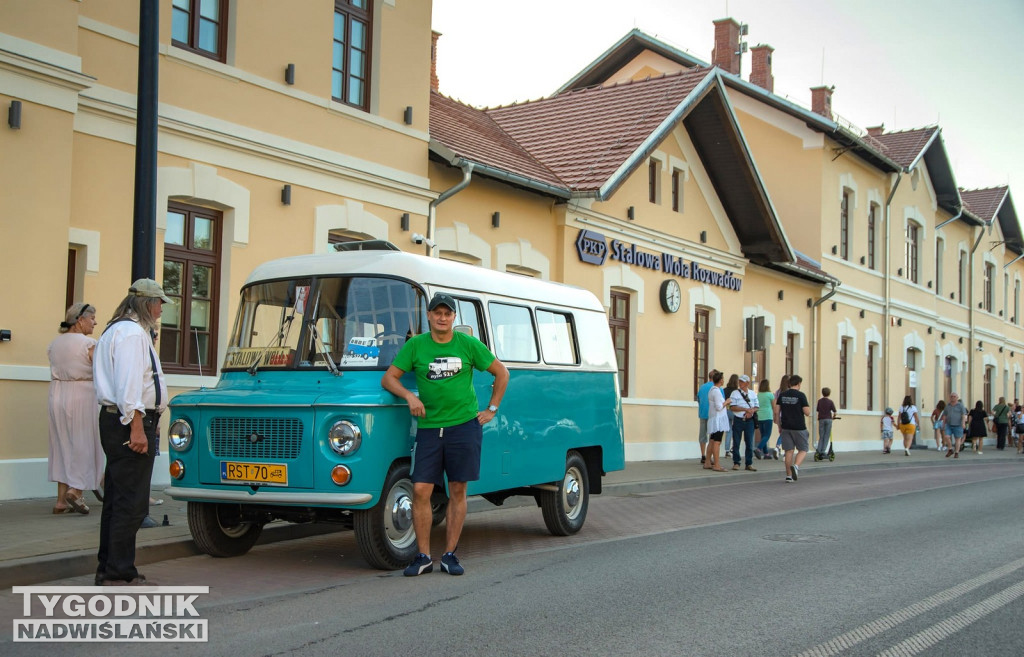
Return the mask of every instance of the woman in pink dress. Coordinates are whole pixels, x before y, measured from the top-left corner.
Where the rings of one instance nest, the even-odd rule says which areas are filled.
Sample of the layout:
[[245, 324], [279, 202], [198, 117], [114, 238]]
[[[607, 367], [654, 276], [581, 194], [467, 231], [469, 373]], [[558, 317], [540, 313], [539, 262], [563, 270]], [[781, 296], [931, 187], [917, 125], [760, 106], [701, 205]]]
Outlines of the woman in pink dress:
[[93, 382], [92, 357], [96, 340], [89, 337], [96, 325], [95, 307], [84, 303], [76, 303], [67, 310], [65, 321], [60, 324], [60, 335], [50, 343], [47, 351], [51, 370], [51, 382], [49, 390], [49, 480], [57, 483], [57, 500], [52, 513], [59, 514], [74, 511], [85, 515], [90, 511], [83, 499], [83, 491], [100, 489], [103, 472], [104, 456], [99, 439], [98, 420], [98, 409]]

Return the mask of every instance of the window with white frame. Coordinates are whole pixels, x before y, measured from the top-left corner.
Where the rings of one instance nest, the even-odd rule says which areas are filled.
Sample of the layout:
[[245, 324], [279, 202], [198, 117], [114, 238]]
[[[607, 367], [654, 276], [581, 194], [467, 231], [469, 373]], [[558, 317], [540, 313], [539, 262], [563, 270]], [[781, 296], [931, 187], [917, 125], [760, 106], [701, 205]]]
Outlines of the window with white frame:
[[845, 260], [849, 260], [849, 242], [850, 224], [851, 192], [844, 188], [842, 196], [840, 212], [840, 227], [839, 256]]
[[941, 295], [943, 292], [942, 278], [943, 280], [943, 255], [945, 246], [943, 238], [936, 238], [935, 255], [935, 291], [937, 295]]
[[989, 262], [985, 262], [983, 272], [983, 307], [985, 311], [992, 312], [994, 305], [994, 287], [995, 267], [993, 263]]
[[919, 243], [920, 227], [916, 222], [908, 221], [905, 238], [904, 276], [912, 283], [918, 283], [919, 279], [919, 273], [918, 269], [919, 261]]
[[878, 216], [879, 205], [876, 203], [871, 203], [869, 207], [867, 230], [867, 249], [868, 247], [866, 262], [869, 269], [876, 269], [876, 235]]
[[649, 162], [648, 172], [649, 176], [649, 200], [651, 203], [660, 204], [661, 192], [661, 162], [652, 157]]

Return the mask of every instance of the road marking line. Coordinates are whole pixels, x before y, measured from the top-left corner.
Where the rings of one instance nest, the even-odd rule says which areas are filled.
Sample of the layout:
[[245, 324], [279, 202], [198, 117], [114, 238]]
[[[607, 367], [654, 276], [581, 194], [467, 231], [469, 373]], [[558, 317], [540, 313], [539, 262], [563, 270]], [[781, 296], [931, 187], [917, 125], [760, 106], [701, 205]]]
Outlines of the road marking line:
[[918, 654], [987, 615], [1011, 603], [1024, 594], [1024, 582], [1020, 582], [968, 608], [956, 615], [942, 621], [881, 653], [878, 657], [885, 657], [910, 656]]
[[825, 657], [838, 654], [858, 644], [893, 628], [898, 625], [941, 605], [950, 602], [971, 591], [1024, 567], [1024, 559], [1019, 559], [994, 570], [929, 597], [906, 608], [898, 610], [879, 619], [863, 625], [836, 637], [829, 641], [802, 652], [798, 657]]

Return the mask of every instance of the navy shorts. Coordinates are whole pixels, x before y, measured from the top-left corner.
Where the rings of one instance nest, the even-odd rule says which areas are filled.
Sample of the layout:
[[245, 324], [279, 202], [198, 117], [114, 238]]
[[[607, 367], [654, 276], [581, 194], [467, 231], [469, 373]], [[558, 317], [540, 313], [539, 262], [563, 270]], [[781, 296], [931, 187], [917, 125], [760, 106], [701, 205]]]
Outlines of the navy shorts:
[[448, 481], [461, 482], [475, 481], [479, 479], [482, 437], [482, 428], [477, 419], [473, 419], [467, 422], [456, 426], [442, 428], [418, 428], [412, 454], [412, 464], [411, 479], [414, 483], [431, 483], [438, 486], [444, 486], [443, 474], [447, 474]]

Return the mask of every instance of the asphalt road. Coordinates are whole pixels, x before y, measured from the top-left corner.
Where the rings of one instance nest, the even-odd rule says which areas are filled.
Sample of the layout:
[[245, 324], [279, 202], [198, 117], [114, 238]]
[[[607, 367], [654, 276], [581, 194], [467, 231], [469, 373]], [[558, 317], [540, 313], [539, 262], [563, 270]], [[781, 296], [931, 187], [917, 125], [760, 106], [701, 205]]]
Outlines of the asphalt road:
[[[343, 537], [317, 537], [262, 547], [239, 559], [193, 557], [151, 566], [148, 575], [162, 584], [209, 584], [212, 592], [196, 606], [209, 625], [210, 643], [201, 645], [121, 644], [118, 654], [175, 655], [392, 655], [413, 654], [522, 655], [1019, 655], [1024, 652], [1024, 474], [1017, 464], [1005, 468], [880, 470], [801, 478], [798, 483], [752, 482], [616, 498], [593, 498], [587, 527], [569, 540], [544, 536], [537, 509], [508, 509], [474, 515], [464, 537], [466, 576], [456, 578], [437, 572], [416, 578], [366, 569]], [[3, 654], [111, 655], [115, 646], [95, 644], [32, 645], [0, 645]]]

